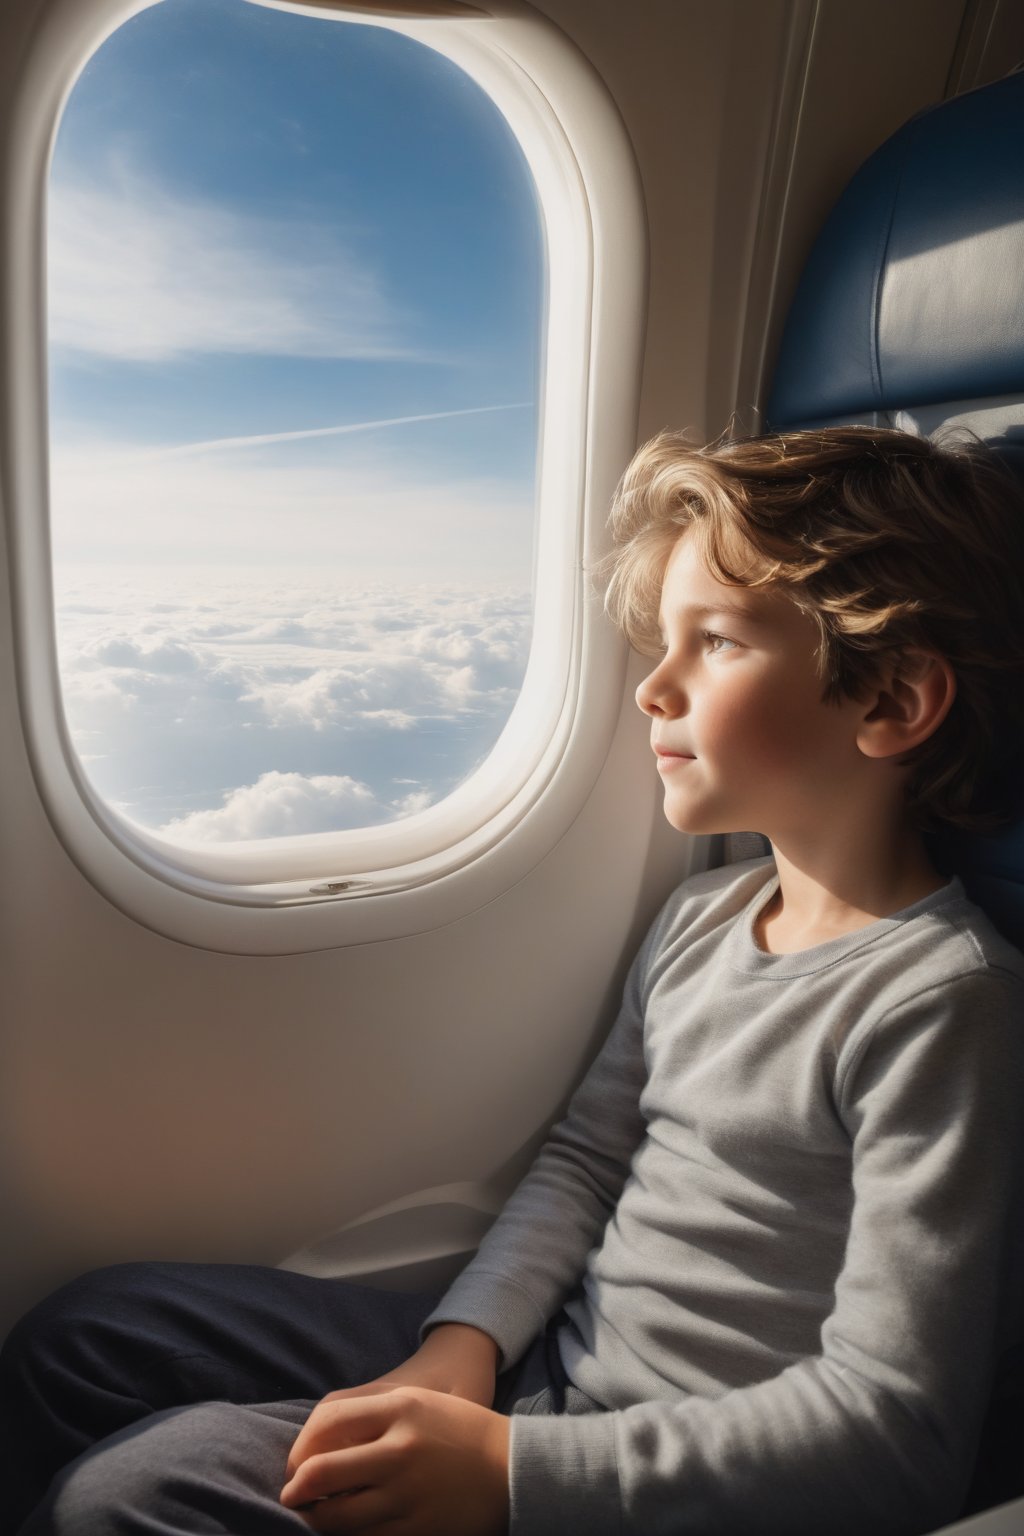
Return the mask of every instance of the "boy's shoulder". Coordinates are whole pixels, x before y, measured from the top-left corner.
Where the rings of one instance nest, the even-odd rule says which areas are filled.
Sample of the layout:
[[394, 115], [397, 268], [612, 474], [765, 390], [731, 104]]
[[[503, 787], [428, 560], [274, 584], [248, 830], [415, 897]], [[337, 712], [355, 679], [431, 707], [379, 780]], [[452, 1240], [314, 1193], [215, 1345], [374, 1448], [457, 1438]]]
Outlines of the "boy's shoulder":
[[997, 929], [985, 911], [969, 898], [960, 879], [955, 877], [941, 890], [893, 918], [891, 936], [859, 957], [874, 992], [874, 1009], [880, 1017], [912, 1017], [916, 1011], [944, 1009], [950, 1020], [969, 1021], [973, 1029], [984, 1019], [991, 1031], [1013, 1040], [1018, 1059], [1024, 1037], [1024, 957]]
[[1024, 969], [1024, 955], [1019, 947], [1004, 935], [986, 909], [967, 891], [958, 877], [951, 882], [950, 898], [943, 911], [945, 919], [962, 934], [968, 943], [992, 963], [1005, 964], [1010, 968]]

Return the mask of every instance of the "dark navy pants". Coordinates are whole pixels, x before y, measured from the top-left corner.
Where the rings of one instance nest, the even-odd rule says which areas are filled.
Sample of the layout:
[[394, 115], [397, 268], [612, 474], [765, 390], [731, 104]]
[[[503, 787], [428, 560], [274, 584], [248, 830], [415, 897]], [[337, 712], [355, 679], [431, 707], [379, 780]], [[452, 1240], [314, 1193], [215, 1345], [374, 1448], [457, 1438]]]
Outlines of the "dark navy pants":
[[[238, 1536], [297, 1536], [309, 1527], [277, 1502], [290, 1445], [315, 1403], [327, 1392], [369, 1381], [399, 1364], [418, 1348], [418, 1329], [439, 1297], [393, 1293], [253, 1265], [129, 1264], [96, 1271], [64, 1287], [29, 1313], [13, 1330], [0, 1356], [0, 1497], [6, 1505], [0, 1529], [25, 1536], [158, 1536], [214, 1532]], [[600, 1406], [568, 1382], [555, 1343], [556, 1318], [516, 1366], [498, 1377], [494, 1408], [505, 1413], [577, 1413], [599, 1411]]]

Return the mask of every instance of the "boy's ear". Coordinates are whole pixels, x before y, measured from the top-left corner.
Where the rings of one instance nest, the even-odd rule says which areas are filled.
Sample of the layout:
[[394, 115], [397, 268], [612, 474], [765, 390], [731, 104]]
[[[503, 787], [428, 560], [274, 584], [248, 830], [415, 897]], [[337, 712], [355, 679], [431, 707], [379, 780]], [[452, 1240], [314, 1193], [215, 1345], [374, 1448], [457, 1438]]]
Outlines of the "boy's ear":
[[941, 726], [957, 694], [955, 675], [948, 661], [938, 654], [909, 647], [891, 665], [875, 685], [868, 701], [870, 706], [862, 719], [857, 737], [857, 744], [864, 755], [873, 758], [902, 756], [928, 739]]

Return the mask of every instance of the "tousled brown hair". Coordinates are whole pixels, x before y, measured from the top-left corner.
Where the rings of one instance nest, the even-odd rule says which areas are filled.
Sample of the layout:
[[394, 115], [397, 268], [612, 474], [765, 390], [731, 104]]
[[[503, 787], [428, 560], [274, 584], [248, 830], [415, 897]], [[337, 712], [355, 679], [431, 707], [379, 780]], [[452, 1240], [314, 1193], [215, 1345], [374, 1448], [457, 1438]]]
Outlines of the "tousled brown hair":
[[637, 453], [621, 481], [610, 516], [615, 548], [606, 565], [608, 611], [639, 650], [657, 650], [660, 591], [668, 556], [683, 531], [695, 537], [707, 568], [723, 583], [779, 589], [815, 620], [819, 635], [818, 657], [825, 699], [863, 696], [885, 663], [913, 646], [939, 653], [950, 662], [957, 680], [956, 698], [948, 716], [932, 737], [909, 754], [908, 800], [919, 822], [985, 829], [1009, 818], [1018, 806], [1024, 749], [1024, 493], [992, 452], [976, 441], [942, 445], [906, 433], [872, 428], [842, 427], [693, 446], [682, 434], [662, 432]]

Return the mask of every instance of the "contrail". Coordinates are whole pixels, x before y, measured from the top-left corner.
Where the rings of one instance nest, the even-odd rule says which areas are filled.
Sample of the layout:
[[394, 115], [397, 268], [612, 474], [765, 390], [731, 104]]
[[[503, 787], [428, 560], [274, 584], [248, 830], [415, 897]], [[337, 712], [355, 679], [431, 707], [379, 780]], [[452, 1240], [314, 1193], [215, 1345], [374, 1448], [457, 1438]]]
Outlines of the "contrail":
[[518, 402], [510, 404], [484, 406], [382, 419], [317, 428], [258, 435], [231, 437], [183, 444], [157, 450], [145, 456], [161, 459], [208, 452], [250, 447], [295, 440], [357, 433], [381, 428], [481, 414], [530, 408], [534, 402]]

